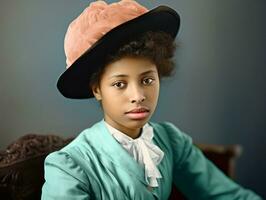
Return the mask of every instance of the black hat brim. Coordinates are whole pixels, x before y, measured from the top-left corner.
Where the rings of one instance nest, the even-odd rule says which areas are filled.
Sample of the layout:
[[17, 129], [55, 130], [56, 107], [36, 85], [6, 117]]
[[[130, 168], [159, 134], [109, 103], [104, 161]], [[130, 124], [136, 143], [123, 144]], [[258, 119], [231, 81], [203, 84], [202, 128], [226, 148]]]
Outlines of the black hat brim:
[[106, 55], [112, 55], [121, 45], [138, 37], [148, 31], [162, 31], [170, 34], [174, 39], [178, 32], [180, 25], [180, 17], [176, 11], [166, 6], [159, 6], [138, 17], [124, 23], [114, 28], [108, 32], [94, 44], [85, 52], [64, 72], [60, 76], [57, 82], [57, 87], [60, 92], [64, 97], [74, 99], [83, 99], [90, 98], [94, 97], [89, 85], [91, 75], [96, 72], [98, 68], [102, 67], [106, 64], [105, 59]]

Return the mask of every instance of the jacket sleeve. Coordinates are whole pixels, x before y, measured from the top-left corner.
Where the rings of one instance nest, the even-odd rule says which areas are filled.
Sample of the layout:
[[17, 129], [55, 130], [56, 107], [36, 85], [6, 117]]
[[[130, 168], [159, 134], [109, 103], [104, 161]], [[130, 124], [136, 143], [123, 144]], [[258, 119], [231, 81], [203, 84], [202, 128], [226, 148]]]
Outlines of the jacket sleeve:
[[197, 147], [193, 145], [191, 137], [183, 133], [172, 124], [167, 121], [164, 125], [170, 138], [170, 141], [173, 151], [174, 158], [173, 159], [174, 164], [173, 171], [173, 179], [174, 183], [179, 190], [189, 199], [206, 200], [206, 199], [213, 200], [261, 200], [263, 199], [253, 192], [253, 191], [243, 188], [228, 177], [221, 171], [210, 161], [209, 161]]
[[89, 186], [85, 178], [86, 176], [83, 171], [71, 158], [68, 154], [63, 152], [58, 151], [50, 154], [46, 157], [44, 165], [45, 173], [45, 182], [42, 188], [42, 195], [41, 199], [44, 200], [87, 200], [91, 199], [89, 191]]

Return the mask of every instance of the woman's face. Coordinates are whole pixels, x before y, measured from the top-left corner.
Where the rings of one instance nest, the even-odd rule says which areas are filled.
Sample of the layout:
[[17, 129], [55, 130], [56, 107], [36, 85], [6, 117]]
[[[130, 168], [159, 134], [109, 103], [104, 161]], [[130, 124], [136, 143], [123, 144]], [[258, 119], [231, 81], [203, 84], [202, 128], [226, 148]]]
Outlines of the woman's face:
[[104, 117], [105, 121], [115, 128], [133, 138], [137, 138], [139, 136], [140, 130], [143, 126], [151, 117], [156, 107], [158, 99], [160, 83], [157, 69], [154, 63], [144, 58], [139, 58], [125, 57], [121, 59], [111, 63], [106, 66], [102, 75], [99, 86], [93, 86], [93, 92], [96, 99], [101, 101], [102, 106], [104, 113]]

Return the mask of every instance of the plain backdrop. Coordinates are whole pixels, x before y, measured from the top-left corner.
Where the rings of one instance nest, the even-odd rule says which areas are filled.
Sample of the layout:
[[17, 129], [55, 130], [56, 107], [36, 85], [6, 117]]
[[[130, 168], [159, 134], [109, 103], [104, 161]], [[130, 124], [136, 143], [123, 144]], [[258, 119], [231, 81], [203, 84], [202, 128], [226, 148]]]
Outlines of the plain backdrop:
[[[170, 6], [177, 10], [181, 17], [181, 26], [177, 41], [179, 46], [176, 55], [177, 68], [175, 76], [163, 81], [157, 110], [152, 119], [154, 121], [170, 121], [192, 137], [197, 143], [239, 144], [243, 146], [243, 153], [237, 162], [237, 182], [251, 189], [265, 197], [266, 165], [266, 62], [266, 0], [200, 0], [181, 0], [171, 1], [139, 0], [139, 2], [150, 9], [162, 4]], [[78, 0], [3, 0], [0, 7], [0, 108], [0, 148], [4, 149], [10, 142], [28, 133], [47, 134], [56, 134], [65, 137], [76, 135], [85, 128], [102, 119], [101, 111], [95, 100], [73, 100], [67, 99], [60, 95], [56, 88], [56, 80], [65, 69], [65, 58], [63, 46], [65, 32], [69, 24], [92, 1]]]

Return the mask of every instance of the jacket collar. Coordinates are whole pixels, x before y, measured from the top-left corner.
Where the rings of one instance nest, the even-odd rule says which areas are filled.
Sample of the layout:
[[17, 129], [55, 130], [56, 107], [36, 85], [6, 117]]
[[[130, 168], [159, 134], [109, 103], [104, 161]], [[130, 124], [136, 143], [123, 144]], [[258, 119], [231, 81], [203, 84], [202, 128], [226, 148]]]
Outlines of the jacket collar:
[[96, 130], [95, 131], [97, 134], [97, 138], [99, 139], [94, 139], [95, 145], [97, 145], [97, 149], [98, 149], [100, 154], [101, 152], [104, 156], [106, 158], [113, 163], [113, 164], [122, 168], [126, 171], [135, 176], [141, 181], [146, 184], [147, 184], [145, 180], [144, 167], [135, 161], [133, 157], [129, 155], [129, 154], [109, 132], [104, 122], [104, 120], [102, 120], [93, 126]]

